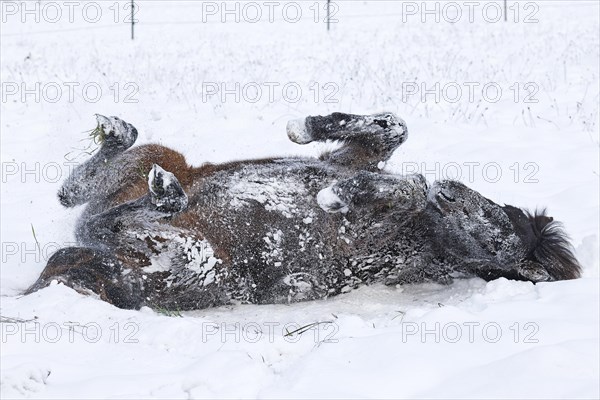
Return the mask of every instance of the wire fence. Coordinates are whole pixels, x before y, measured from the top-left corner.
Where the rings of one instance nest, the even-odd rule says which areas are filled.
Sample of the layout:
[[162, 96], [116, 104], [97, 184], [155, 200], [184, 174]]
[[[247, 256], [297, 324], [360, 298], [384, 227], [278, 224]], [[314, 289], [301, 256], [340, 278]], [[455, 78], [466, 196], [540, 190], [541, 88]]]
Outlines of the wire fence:
[[[131, 25], [142, 26], [196, 25], [221, 25], [226, 22], [215, 20], [204, 20], [200, 19], [184, 20], [172, 20], [144, 21], [131, 18], [132, 22], [101, 25], [96, 25], [90, 24], [80, 27], [41, 30], [3, 33], [0, 28], [0, 37], [14, 37], [79, 32], [95, 30], [115, 29], [134, 29]], [[599, 2], [596, 0], [581, 0], [577, 1], [550, 1], [542, 2], [545, 9], [552, 8], [572, 9], [577, 8], [599, 8]], [[392, 18], [397, 19], [407, 16], [402, 12], [380, 12], [382, 13], [358, 14], [344, 14], [343, 19], [355, 20], [357, 19], [374, 18], [387, 19]], [[203, 6], [201, 1], [189, 3], [180, 3], [175, 6], [169, 5], [168, 7], [180, 9], [181, 8], [201, 10]], [[294, 22], [308, 21], [315, 18], [312, 14], [295, 19]], [[290, 22], [285, 18], [279, 17], [268, 20], [270, 23], [285, 22]], [[505, 0], [504, 3], [504, 20], [507, 20], [509, 3]], [[324, 23], [328, 31], [332, 21], [328, 15]], [[329, 9], [329, 1], [326, 2], [322, 0], [320, 2]], [[160, 0], [150, 2], [156, 4], [164, 1]], [[192, 12], [186, 11], [186, 15], [195, 14]], [[135, 5], [132, 1], [132, 10], [134, 10]], [[526, 4], [538, 4], [533, 1]], [[3, 15], [3, 25], [5, 23]]]

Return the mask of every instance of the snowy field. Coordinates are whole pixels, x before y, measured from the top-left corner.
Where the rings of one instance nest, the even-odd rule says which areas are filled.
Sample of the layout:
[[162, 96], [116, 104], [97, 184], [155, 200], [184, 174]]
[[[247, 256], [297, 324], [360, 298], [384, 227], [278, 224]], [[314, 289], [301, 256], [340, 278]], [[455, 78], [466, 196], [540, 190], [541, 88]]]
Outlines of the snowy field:
[[[229, 15], [221, 2], [138, 1], [134, 42], [130, 38], [128, 2], [2, 2], [1, 47], [1, 208], [2, 264], [0, 275], [2, 329], [0, 397], [6, 398], [599, 398], [599, 107], [600, 11], [598, 1], [509, 2], [508, 21], [496, 16], [503, 3], [427, 2], [433, 13], [424, 13], [422, 2], [335, 1], [330, 33], [325, 23], [324, 1], [228, 3]], [[458, 281], [451, 285], [373, 286], [323, 301], [273, 306], [240, 305], [181, 313], [174, 310], [122, 310], [57, 284], [26, 297], [20, 294], [35, 281], [52, 252], [73, 242], [73, 227], [82, 208], [66, 210], [57, 202], [56, 191], [74, 163], [86, 159], [86, 132], [95, 126], [94, 113], [119, 116], [139, 128], [139, 143], [157, 142], [181, 151], [192, 164], [281, 155], [317, 155], [334, 144], [295, 145], [287, 140], [284, 127], [289, 119], [338, 111], [365, 114], [386, 110], [405, 118], [411, 135], [385, 168], [399, 174], [420, 171], [430, 180], [457, 177], [493, 201], [533, 209], [547, 206], [550, 214], [565, 224], [584, 269], [581, 280], [534, 284], [501, 279], [487, 283], [478, 279]]]

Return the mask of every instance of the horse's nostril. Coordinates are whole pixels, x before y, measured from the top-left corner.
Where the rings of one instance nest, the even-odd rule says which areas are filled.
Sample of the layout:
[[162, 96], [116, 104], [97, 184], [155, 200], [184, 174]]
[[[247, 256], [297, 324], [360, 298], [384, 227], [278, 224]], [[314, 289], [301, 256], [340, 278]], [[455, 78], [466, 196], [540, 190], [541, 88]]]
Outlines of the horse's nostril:
[[374, 120], [375, 124], [376, 124], [385, 129], [388, 128], [389, 124], [388, 121], [384, 120]]

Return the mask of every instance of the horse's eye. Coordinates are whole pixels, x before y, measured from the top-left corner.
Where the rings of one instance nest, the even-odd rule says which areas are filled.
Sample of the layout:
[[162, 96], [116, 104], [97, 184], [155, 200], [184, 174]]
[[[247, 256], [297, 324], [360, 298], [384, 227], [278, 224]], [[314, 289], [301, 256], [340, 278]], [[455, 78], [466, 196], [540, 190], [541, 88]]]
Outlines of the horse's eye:
[[441, 192], [440, 190], [439, 195], [447, 201], [450, 202], [454, 203], [456, 199], [448, 195], [442, 191]]

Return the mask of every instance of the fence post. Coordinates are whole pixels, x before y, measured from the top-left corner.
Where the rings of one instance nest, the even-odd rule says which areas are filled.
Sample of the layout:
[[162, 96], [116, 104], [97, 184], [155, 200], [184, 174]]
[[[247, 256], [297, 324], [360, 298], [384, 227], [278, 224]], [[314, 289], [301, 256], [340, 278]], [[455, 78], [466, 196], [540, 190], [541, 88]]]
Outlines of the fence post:
[[330, 4], [331, 0], [327, 0], [327, 31], [330, 31]]
[[131, 0], [131, 39], [134, 40], [134, 23], [135, 25], [134, 18], [134, 0]]

